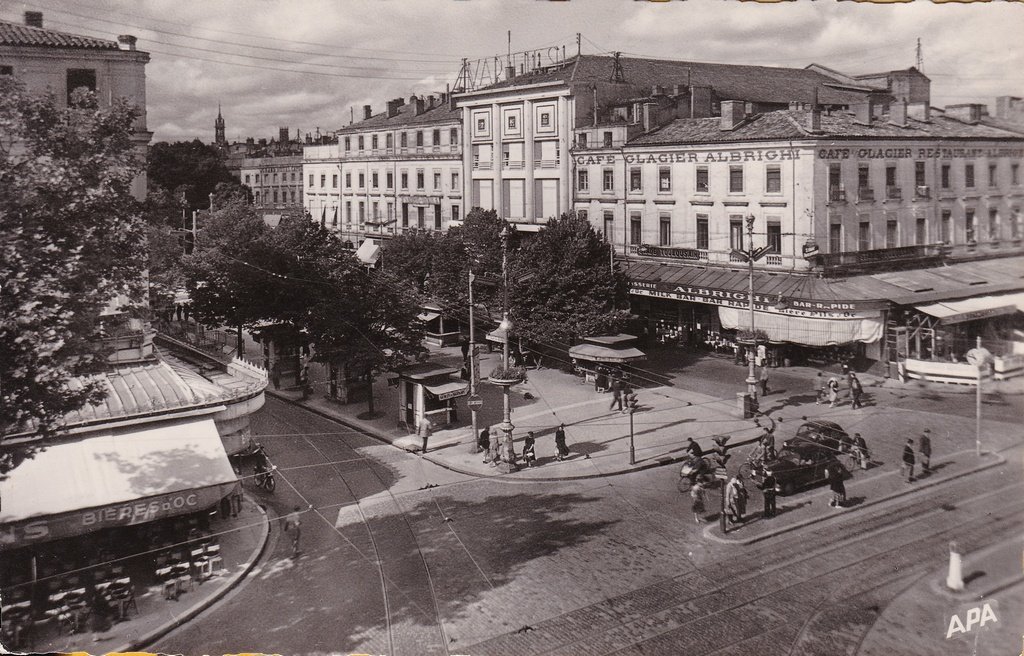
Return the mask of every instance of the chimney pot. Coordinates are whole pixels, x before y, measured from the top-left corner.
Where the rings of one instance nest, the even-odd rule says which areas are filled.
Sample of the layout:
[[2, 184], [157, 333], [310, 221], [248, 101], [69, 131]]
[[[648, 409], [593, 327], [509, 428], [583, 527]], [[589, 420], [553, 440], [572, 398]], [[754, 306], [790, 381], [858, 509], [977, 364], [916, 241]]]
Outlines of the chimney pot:
[[427, 108], [429, 109], [433, 109], [435, 105], [435, 95], [431, 94], [427, 96]]
[[43, 13], [39, 11], [24, 11], [24, 21], [26, 26], [39, 28], [43, 28]]
[[966, 103], [968, 104], [947, 105], [944, 111], [947, 116], [969, 124], [975, 124], [979, 122], [984, 114], [985, 105], [980, 104]]
[[119, 35], [117, 39], [119, 43], [125, 49], [132, 51], [136, 50], [137, 39], [134, 35]]
[[720, 125], [721, 129], [727, 131], [732, 130], [739, 126], [745, 118], [745, 102], [737, 100], [723, 100], [721, 103], [721, 118]]
[[505, 74], [506, 80], [510, 80], [516, 77], [516, 70], [514, 65], [510, 65], [505, 67]]
[[900, 100], [892, 103], [890, 107], [890, 123], [897, 126], [906, 127], [907, 125], [908, 103], [904, 100]]
[[871, 126], [872, 118], [874, 109], [872, 101], [869, 99], [855, 105], [855, 115], [854, 122], [861, 125]]
[[363, 105], [364, 120], [368, 119], [372, 117], [372, 106], [370, 105]]

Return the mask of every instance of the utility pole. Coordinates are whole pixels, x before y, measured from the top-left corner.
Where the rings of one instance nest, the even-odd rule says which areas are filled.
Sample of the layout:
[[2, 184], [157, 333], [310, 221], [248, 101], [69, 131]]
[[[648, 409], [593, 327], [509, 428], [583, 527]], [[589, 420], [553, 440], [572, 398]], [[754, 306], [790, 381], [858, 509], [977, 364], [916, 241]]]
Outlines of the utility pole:
[[475, 277], [471, 270], [468, 275], [469, 283], [469, 346], [470, 394], [469, 406], [471, 411], [472, 434], [471, 447], [471, 453], [476, 453], [478, 434], [478, 409], [480, 401], [477, 396], [477, 388], [478, 366], [475, 338], [474, 306], [473, 293], [473, 284]]
[[[503, 296], [503, 309], [501, 326], [504, 330], [503, 359], [503, 370], [508, 371], [510, 364], [510, 349], [511, 325], [508, 318], [509, 304], [509, 298], [508, 294], [509, 280], [507, 262], [508, 241], [510, 234], [507, 224], [501, 232], [502, 258]], [[502, 458], [508, 471], [514, 471], [515, 465], [513, 457], [513, 439], [512, 435], [514, 427], [511, 422], [510, 385], [506, 384], [502, 386], [503, 398], [503, 421], [500, 427], [503, 433], [502, 440]]]
[[[751, 213], [746, 218], [747, 249], [732, 249], [731, 254], [748, 263], [748, 299], [750, 340], [748, 340], [751, 350], [749, 357], [747, 384], [747, 394], [752, 412], [756, 404], [756, 389], [755, 362], [757, 343], [755, 328], [754, 289], [754, 263], [765, 255], [771, 250], [771, 246], [767, 245], [756, 249], [753, 246], [753, 230], [755, 218]], [[747, 414], [746, 407], [743, 415]]]
[[976, 456], [981, 457], [981, 414], [982, 392], [983, 372], [991, 360], [992, 354], [986, 349], [982, 347], [982, 339], [978, 335], [975, 348], [969, 350], [965, 355], [967, 362], [977, 368], [976, 391]]

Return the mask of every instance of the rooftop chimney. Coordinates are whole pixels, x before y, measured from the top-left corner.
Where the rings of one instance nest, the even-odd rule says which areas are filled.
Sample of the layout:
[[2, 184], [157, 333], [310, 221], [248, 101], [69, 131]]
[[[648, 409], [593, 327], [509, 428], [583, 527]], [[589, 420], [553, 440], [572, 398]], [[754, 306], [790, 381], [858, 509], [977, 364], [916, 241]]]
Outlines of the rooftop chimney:
[[893, 125], [901, 127], [907, 127], [908, 103], [904, 100], [894, 101], [890, 106], [890, 115], [889, 122]]
[[423, 98], [415, 97], [412, 102], [414, 106], [414, 116], [418, 116], [424, 113], [424, 107], [425, 103]]
[[809, 109], [807, 129], [812, 134], [821, 132], [821, 111], [818, 102], [818, 90], [816, 86], [814, 90], [813, 99]]
[[516, 72], [515, 66], [510, 65], [505, 67], [505, 74], [506, 80], [511, 80], [515, 78]]
[[43, 28], [43, 13], [39, 11], [24, 11], [24, 21], [26, 26], [39, 28]]
[[372, 118], [372, 105], [364, 105], [363, 110], [364, 120]]
[[435, 105], [435, 95], [431, 94], [427, 96], [427, 108], [429, 109], [433, 109]]
[[967, 103], [968, 104], [947, 105], [944, 110], [947, 117], [953, 118], [969, 124], [975, 124], [979, 122], [984, 114], [983, 110], [985, 106], [981, 104]]
[[660, 85], [654, 85], [652, 88], [652, 96], [664, 96], [664, 87]]
[[867, 126], [871, 125], [873, 110], [873, 102], [869, 99], [855, 105], [855, 115], [854, 122], [858, 124]]
[[287, 143], [289, 140], [289, 128], [285, 127], [279, 127], [279, 132], [278, 141], [281, 143]]
[[398, 115], [399, 111], [399, 108], [405, 104], [404, 98], [398, 98], [387, 101], [387, 117], [391, 118]]
[[415, 105], [417, 99], [417, 95], [411, 95], [408, 101], [410, 105]]
[[721, 130], [729, 131], [733, 130], [741, 124], [745, 118], [745, 102], [736, 100], [723, 100], [721, 103], [721, 117], [720, 126]]
[[136, 49], [137, 38], [134, 35], [119, 35], [117, 39], [122, 48], [131, 51], [137, 50]]

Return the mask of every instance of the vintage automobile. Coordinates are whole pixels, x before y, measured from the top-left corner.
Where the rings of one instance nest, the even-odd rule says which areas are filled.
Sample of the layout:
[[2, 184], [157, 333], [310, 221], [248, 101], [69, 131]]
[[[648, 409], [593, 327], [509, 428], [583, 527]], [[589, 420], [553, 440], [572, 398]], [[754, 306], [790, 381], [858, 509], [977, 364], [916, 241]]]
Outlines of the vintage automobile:
[[850, 451], [852, 440], [846, 430], [834, 422], [822, 420], [811, 420], [801, 425], [793, 438], [784, 442], [783, 446], [817, 445], [833, 451], [836, 455]]
[[[801, 489], [827, 482], [826, 470], [831, 467], [838, 467], [845, 479], [848, 475], [847, 469], [836, 459], [836, 452], [825, 446], [806, 441], [794, 444], [792, 439], [777, 454], [776, 458], [768, 461], [763, 465], [772, 471], [781, 494], [790, 495]], [[751, 478], [758, 485], [762, 484], [764, 477], [764, 466], [751, 470]]]

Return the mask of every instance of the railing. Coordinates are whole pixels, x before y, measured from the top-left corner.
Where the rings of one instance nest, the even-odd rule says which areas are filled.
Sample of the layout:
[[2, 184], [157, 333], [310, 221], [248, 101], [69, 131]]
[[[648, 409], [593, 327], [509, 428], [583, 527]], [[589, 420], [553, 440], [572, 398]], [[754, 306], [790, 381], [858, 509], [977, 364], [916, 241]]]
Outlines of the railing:
[[858, 197], [859, 201], [874, 201], [874, 193], [872, 188], [866, 187], [861, 187], [858, 191]]
[[491, 170], [493, 167], [493, 162], [489, 161], [473, 161], [473, 170]]
[[560, 164], [560, 159], [535, 159], [534, 162], [534, 168], [557, 168]]
[[915, 197], [918, 198], [926, 199], [930, 198], [930, 187], [926, 185], [919, 185], [915, 187]]
[[524, 160], [518, 160], [505, 159], [503, 162], [503, 168], [510, 170], [520, 170], [524, 169], [525, 165]]
[[748, 261], [741, 255], [730, 251], [729, 256], [729, 262], [734, 263], [745, 263]]
[[846, 202], [846, 194], [845, 190], [839, 187], [832, 187], [829, 191], [829, 202]]
[[782, 266], [782, 256], [777, 254], [770, 254], [765, 257], [765, 262], [767, 266]]
[[896, 268], [902, 264], [920, 264], [928, 261], [941, 260], [947, 255], [947, 251], [943, 245], [939, 244], [921, 245], [870, 250], [819, 254], [815, 256], [816, 260], [826, 271], [842, 269], [873, 269], [880, 270], [888, 268]]
[[902, 197], [902, 192], [900, 187], [892, 185], [888, 185], [886, 188], [886, 200], [900, 200]]

